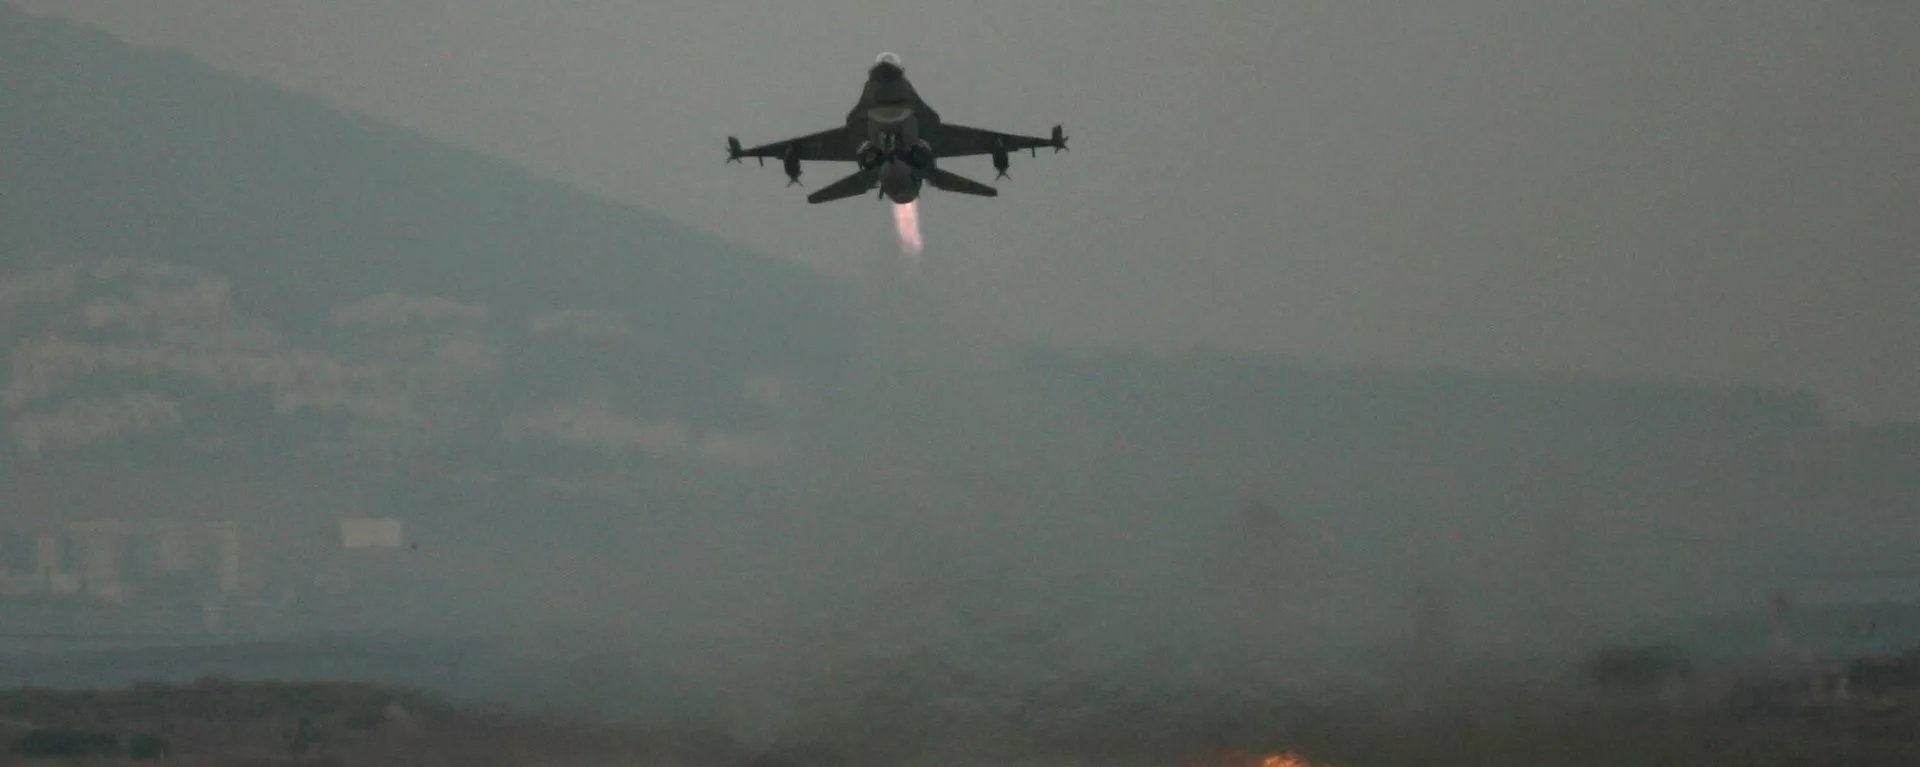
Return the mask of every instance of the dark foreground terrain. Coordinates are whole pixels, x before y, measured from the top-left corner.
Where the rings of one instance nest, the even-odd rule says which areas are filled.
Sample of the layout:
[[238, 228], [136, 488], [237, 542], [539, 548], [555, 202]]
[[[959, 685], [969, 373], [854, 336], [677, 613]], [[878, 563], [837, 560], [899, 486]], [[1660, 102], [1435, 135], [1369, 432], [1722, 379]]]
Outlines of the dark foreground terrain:
[[694, 763], [701, 754], [726, 758], [716, 747], [698, 748], [690, 741], [608, 727], [560, 722], [530, 714], [506, 714], [457, 705], [421, 692], [372, 684], [317, 682], [240, 682], [205, 678], [187, 685], [146, 684], [111, 690], [73, 691], [26, 688], [0, 693], [0, 730], [8, 744], [0, 763], [10, 764], [357, 765], [439, 764], [448, 765]]
[[[1214, 729], [1233, 733], [1211, 748], [1188, 736], [1141, 743], [1142, 727], [1116, 727], [1111, 743], [1034, 743], [1030, 754], [1013, 756], [1004, 743], [984, 749], [926, 744], [917, 760], [896, 746], [870, 750], [857, 741], [750, 748], [715, 732], [676, 732], [479, 709], [407, 689], [353, 683], [204, 680], [182, 685], [146, 684], [112, 690], [62, 691], [28, 688], [0, 693], [0, 735], [8, 745], [0, 764], [351, 765], [671, 765], [727, 767], [817, 767], [887, 763], [1115, 764], [1179, 767], [1270, 767], [1436, 765], [1636, 765], [1806, 765], [1920, 765], [1920, 745], [1909, 739], [1868, 737], [1816, 722], [1739, 723], [1718, 715], [1658, 713], [1642, 709], [1574, 712], [1564, 707], [1513, 700], [1411, 708], [1348, 705], [1296, 708], [1272, 722]], [[885, 733], [873, 732], [871, 742], [888, 741]]]

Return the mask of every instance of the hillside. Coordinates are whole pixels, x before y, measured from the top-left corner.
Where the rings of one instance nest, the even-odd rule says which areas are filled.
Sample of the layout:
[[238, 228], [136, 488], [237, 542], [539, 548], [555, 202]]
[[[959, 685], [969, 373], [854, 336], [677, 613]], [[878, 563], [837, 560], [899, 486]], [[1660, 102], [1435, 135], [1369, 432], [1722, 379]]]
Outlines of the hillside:
[[[341, 517], [401, 517], [409, 547], [338, 566], [382, 595], [384, 612], [352, 605], [308, 623], [344, 631], [381, 617], [428, 633], [537, 635], [529, 653], [590, 658], [582, 678], [609, 685], [662, 668], [770, 697], [856, 692], [867, 681], [920, 699], [879, 703], [900, 713], [961, 688], [1018, 712], [1021, 686], [1152, 685], [1173, 677], [1223, 679], [1281, 652], [1325, 652], [1368, 666], [1371, 648], [1420, 642], [1573, 651], [1600, 625], [1757, 598], [1781, 561], [1817, 568], [1910, 557], [1920, 494], [1920, 456], [1911, 430], [1859, 435], [1830, 428], [1812, 398], [1793, 392], [1701, 389], [1645, 383], [1343, 370], [1197, 351], [1167, 356], [1022, 347], [940, 319], [907, 292], [879, 296], [445, 145], [166, 53], [0, 6], [0, 423], [0, 478], [8, 526], [42, 530], [81, 520], [245, 519], [285, 529], [263, 562], [290, 566], [339, 547]], [[262, 591], [293, 605], [315, 579], [303, 571]], [[0, 568], [26, 560], [33, 540], [0, 542]], [[1348, 669], [1304, 660], [1293, 684]]]
[[[434, 634], [539, 636], [537, 653], [607, 652], [598, 639], [572, 644], [566, 627], [637, 632], [679, 673], [750, 673], [766, 642], [798, 643], [806, 626], [914, 579], [929, 545], [953, 546], [963, 563], [1006, 529], [962, 521], [968, 507], [1056, 480], [1068, 416], [1031, 396], [1001, 353], [929, 321], [906, 302], [875, 300], [776, 259], [744, 252], [649, 213], [597, 199], [513, 168], [161, 51], [0, 5], [0, 307], [0, 422], [0, 473], [9, 511], [0, 524], [0, 589], [51, 599], [34, 537], [79, 521], [248, 523], [262, 538], [246, 557], [252, 603], [285, 625], [336, 632], [395, 627]], [[399, 517], [409, 546], [390, 554], [341, 557], [339, 519]], [[75, 625], [125, 627], [160, 607], [96, 608], [89, 585], [74, 593]], [[343, 604], [320, 585], [356, 577], [367, 601]], [[74, 537], [59, 564], [77, 584], [89, 543]], [[169, 608], [167, 627], [199, 624], [202, 611]], [[0, 602], [0, 622], [41, 615]], [[788, 630], [742, 635], [737, 626], [783, 624]], [[1032, 556], [1014, 548], [980, 570]]]
[[[745, 391], [756, 377], [795, 376], [825, 388], [845, 363], [849, 328], [844, 296], [826, 279], [774, 259], [751, 255], [647, 213], [605, 202], [495, 161], [336, 111], [310, 99], [213, 71], [179, 54], [138, 49], [93, 31], [1, 8], [0, 15], [0, 119], [9, 143], [0, 164], [0, 251], [6, 263], [5, 333], [24, 342], [13, 354], [14, 450], [34, 453], [88, 438], [52, 435], [34, 423], [85, 413], [121, 412], [134, 433], [177, 420], [198, 438], [228, 441], [237, 422], [253, 421], [252, 441], [290, 442], [258, 429], [261, 415], [277, 409], [301, 430], [392, 429], [436, 420], [427, 399], [450, 396], [492, 404], [488, 416], [577, 396], [584, 385], [599, 385], [627, 411], [675, 407], [693, 431], [753, 409]], [[119, 400], [58, 397], [79, 366], [95, 381], [118, 374]], [[645, 427], [633, 423], [612, 440], [645, 441]]]

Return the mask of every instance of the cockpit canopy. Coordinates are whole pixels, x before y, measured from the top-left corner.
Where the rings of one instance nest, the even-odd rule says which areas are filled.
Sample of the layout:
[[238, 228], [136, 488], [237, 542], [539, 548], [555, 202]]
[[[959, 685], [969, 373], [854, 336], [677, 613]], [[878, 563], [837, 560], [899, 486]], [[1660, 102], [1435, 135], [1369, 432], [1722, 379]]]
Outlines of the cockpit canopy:
[[875, 59], [875, 65], [889, 65], [896, 69], [903, 69], [902, 60], [898, 55], [890, 52], [883, 52]]

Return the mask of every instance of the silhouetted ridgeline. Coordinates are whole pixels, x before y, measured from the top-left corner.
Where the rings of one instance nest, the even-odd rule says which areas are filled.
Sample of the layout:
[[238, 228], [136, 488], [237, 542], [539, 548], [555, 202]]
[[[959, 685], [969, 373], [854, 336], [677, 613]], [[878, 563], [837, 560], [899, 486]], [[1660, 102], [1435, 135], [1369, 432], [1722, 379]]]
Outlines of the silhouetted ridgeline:
[[[338, 308], [386, 294], [443, 299], [484, 311], [486, 326], [522, 332], [560, 311], [616, 313], [675, 356], [671, 378], [688, 398], [730, 379], [793, 363], [826, 373], [844, 365], [847, 322], [840, 293], [828, 280], [788, 263], [746, 253], [645, 211], [612, 204], [488, 158], [332, 109], [318, 100], [213, 70], [181, 54], [134, 47], [90, 29], [5, 8], [0, 15], [0, 124], [8, 144], [0, 172], [7, 204], [0, 206], [0, 249], [10, 270], [126, 258], [164, 261], [199, 277], [228, 281], [234, 314], [265, 321], [291, 344], [326, 348], [351, 341], [334, 321]], [[577, 348], [543, 341], [516, 365], [523, 381], [565, 381], [598, 363], [628, 379], [660, 370], [623, 370]]]

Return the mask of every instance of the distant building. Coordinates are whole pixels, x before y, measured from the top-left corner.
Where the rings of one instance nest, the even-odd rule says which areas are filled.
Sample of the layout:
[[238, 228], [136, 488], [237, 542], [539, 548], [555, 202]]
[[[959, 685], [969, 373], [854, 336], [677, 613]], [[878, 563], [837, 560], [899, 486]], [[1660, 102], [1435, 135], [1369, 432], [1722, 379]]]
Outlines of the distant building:
[[355, 550], [376, 549], [400, 549], [404, 540], [402, 523], [399, 519], [388, 517], [381, 518], [352, 518], [341, 521], [341, 541], [344, 548]]
[[81, 591], [88, 596], [109, 603], [126, 604], [131, 598], [125, 555], [130, 531], [116, 520], [100, 520], [89, 522], [75, 523], [68, 526], [67, 533], [79, 546], [79, 557], [76, 565], [80, 575]]
[[34, 535], [14, 530], [0, 529], [0, 597], [15, 597], [41, 593], [44, 589], [36, 556], [36, 540]]
[[67, 536], [56, 533], [42, 533], [35, 536], [35, 572], [44, 593], [55, 595], [71, 595], [80, 592], [81, 584], [79, 573], [66, 569], [69, 563], [77, 563], [73, 543]]
[[186, 572], [203, 567], [211, 558], [204, 525], [191, 525], [170, 521], [155, 524], [153, 531], [154, 566], [157, 571], [167, 574]]
[[168, 520], [134, 523], [112, 519], [0, 529], [0, 596], [74, 598], [123, 605], [137, 603], [149, 597], [179, 598], [179, 593], [153, 594], [176, 591], [170, 585], [195, 572], [206, 573], [208, 586], [193, 599], [244, 596], [258, 590], [260, 578], [256, 536], [252, 524], [223, 521], [184, 522]]
[[214, 562], [221, 593], [230, 595], [253, 592], [258, 586], [257, 569], [247, 556], [254, 550], [254, 531], [251, 525], [243, 523], [222, 522], [208, 525], [214, 542]]

